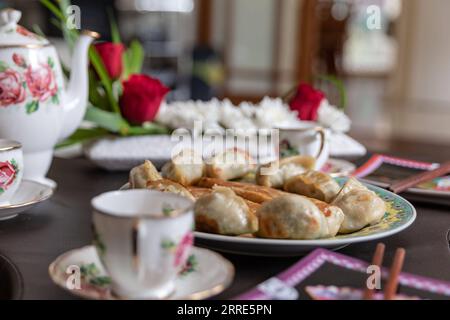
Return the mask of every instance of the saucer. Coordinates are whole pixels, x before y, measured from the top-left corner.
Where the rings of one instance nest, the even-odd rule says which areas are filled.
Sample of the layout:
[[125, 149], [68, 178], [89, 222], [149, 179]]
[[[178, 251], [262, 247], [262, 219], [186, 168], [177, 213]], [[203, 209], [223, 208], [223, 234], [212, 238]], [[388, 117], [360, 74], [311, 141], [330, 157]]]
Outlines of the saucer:
[[[96, 250], [94, 246], [91, 245], [69, 251], [63, 254], [50, 264], [49, 269], [49, 274], [53, 282], [65, 290], [77, 296], [88, 299], [99, 300], [115, 300], [126, 299], [126, 297], [119, 297], [112, 292], [111, 285], [111, 280], [101, 263]], [[167, 299], [176, 300], [197, 300], [209, 298], [220, 293], [230, 285], [234, 276], [234, 268], [231, 263], [220, 255], [210, 250], [194, 247], [186, 265], [176, 279], [175, 292]], [[75, 288], [69, 288], [68, 283], [71, 284], [69, 277], [74, 277], [70, 270], [74, 270], [74, 266], [78, 266], [81, 274], [80, 285], [79, 289]]]
[[38, 182], [23, 179], [16, 193], [13, 197], [10, 204], [6, 205], [0, 205], [0, 220], [4, 220], [12, 218], [25, 211], [50, 198], [53, 194], [54, 189], [47, 185], [42, 184]]

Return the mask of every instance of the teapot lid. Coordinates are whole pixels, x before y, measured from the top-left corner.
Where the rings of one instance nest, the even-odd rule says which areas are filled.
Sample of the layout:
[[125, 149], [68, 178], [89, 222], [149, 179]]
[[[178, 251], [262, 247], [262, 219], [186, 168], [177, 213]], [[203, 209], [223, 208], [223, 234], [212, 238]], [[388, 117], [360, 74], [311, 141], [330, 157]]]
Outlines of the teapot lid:
[[13, 9], [7, 9], [0, 10], [0, 47], [31, 46], [31, 47], [36, 46], [44, 46], [49, 44], [48, 40], [34, 33], [19, 25], [18, 23], [21, 17], [21, 12]]

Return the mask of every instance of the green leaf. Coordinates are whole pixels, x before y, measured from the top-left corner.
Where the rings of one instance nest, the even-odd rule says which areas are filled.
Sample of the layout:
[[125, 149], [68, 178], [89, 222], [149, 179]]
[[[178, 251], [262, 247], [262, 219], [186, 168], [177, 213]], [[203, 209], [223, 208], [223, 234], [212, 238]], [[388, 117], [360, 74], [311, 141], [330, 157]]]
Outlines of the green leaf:
[[112, 111], [120, 115], [120, 110], [118, 102], [115, 98], [112, 87], [112, 82], [100, 57], [95, 47], [91, 46], [89, 50], [89, 54], [90, 60], [94, 68], [97, 73], [104, 88], [110, 104]]
[[58, 6], [57, 6], [49, 0], [40, 0], [41, 4], [43, 5], [50, 11], [59, 19], [62, 21], [65, 21], [65, 17], [64, 15]]
[[107, 12], [110, 23], [111, 33], [112, 41], [115, 43], [119, 43], [123, 42], [121, 40], [119, 29], [111, 7], [108, 7]]
[[8, 69], [8, 65], [3, 61], [0, 61], [0, 72], [3, 72]]
[[97, 138], [108, 135], [109, 133], [108, 131], [102, 128], [93, 128], [87, 129], [79, 128], [78, 130], [65, 140], [57, 145], [55, 148], [57, 149], [73, 145], [87, 141], [91, 139]]
[[93, 106], [89, 106], [87, 110], [85, 117], [85, 121], [86, 120], [93, 122], [98, 126], [111, 132], [118, 133], [122, 133], [127, 132], [129, 126], [127, 122], [122, 118], [120, 114], [102, 110]]
[[171, 240], [165, 239], [161, 241], [161, 247], [164, 249], [171, 249], [175, 247], [176, 247], [175, 243]]
[[50, 22], [62, 31], [64, 38], [70, 49], [73, 49], [75, 42], [79, 35], [78, 31], [74, 29], [68, 29], [66, 24], [67, 18], [67, 13], [66, 8], [70, 5], [70, 1], [66, 0], [58, 0], [59, 6], [55, 4], [49, 0], [40, 0], [41, 4], [54, 14], [56, 18], [51, 18]]
[[347, 96], [345, 86], [343, 81], [335, 76], [331, 75], [317, 75], [316, 78], [321, 80], [326, 81], [334, 85], [337, 90], [338, 90], [340, 98], [339, 104], [338, 108], [344, 110], [347, 104]]
[[26, 104], [26, 110], [27, 114], [30, 114], [36, 112], [39, 108], [39, 101], [36, 100]]
[[145, 55], [144, 50], [141, 43], [137, 40], [133, 40], [130, 44], [129, 48], [126, 51], [123, 57], [125, 78], [128, 78], [132, 74], [136, 74], [141, 72], [142, 67], [144, 60]]
[[104, 90], [100, 89], [102, 88], [95, 73], [92, 69], [89, 69], [89, 102], [94, 106], [103, 110], [109, 110], [109, 106], [110, 106], [108, 99], [104, 94]]
[[58, 94], [56, 94], [52, 96], [51, 99], [52, 103], [54, 104], [58, 104], [60, 103], [59, 100]]
[[91, 278], [89, 282], [93, 285], [98, 286], [103, 286], [110, 285], [112, 282], [111, 278], [107, 276], [99, 276], [97, 277]]
[[47, 61], [48, 65], [52, 68], [54, 67], [54, 62], [52, 58], [53, 57], [48, 57]]
[[35, 33], [41, 37], [44, 38], [45, 36], [45, 35], [41, 28], [39, 28], [41, 27], [35, 24], [33, 24], [32, 28], [34, 33]]
[[166, 134], [170, 133], [170, 130], [166, 127], [162, 125], [158, 124], [154, 122], [148, 122], [144, 124], [142, 125], [144, 126], [131, 126], [128, 128], [127, 135], [133, 136], [136, 135], [142, 135], [161, 134]]

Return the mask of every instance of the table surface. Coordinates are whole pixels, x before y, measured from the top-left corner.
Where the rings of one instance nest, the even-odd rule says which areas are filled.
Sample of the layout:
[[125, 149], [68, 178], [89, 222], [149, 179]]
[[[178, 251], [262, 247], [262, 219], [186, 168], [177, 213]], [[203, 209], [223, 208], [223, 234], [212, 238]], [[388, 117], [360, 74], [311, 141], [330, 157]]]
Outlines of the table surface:
[[[90, 244], [92, 238], [90, 200], [94, 196], [106, 191], [118, 189], [127, 179], [127, 173], [110, 173], [97, 168], [86, 160], [81, 159], [55, 159], [48, 177], [58, 182], [58, 188], [54, 196], [48, 201], [13, 219], [0, 222], [0, 253], [8, 257], [17, 265], [24, 279], [24, 299], [73, 299], [76, 298], [53, 284], [48, 275], [48, 266], [57, 256], [71, 249]], [[404, 247], [407, 253], [403, 271], [450, 281], [450, 256], [449, 245], [445, 236], [450, 227], [450, 207], [446, 206], [414, 202], [418, 215], [416, 222], [405, 231], [383, 240], [386, 245], [385, 265], [390, 265], [396, 247]], [[233, 285], [216, 298], [226, 299], [231, 298], [252, 288], [259, 283], [280, 272], [298, 261], [299, 257], [286, 258], [260, 257], [224, 254], [235, 265], [236, 273]], [[450, 148], [431, 147], [419, 148], [412, 145], [402, 145], [389, 154], [400, 156], [413, 157], [418, 160], [441, 162], [450, 159]], [[377, 242], [366, 242], [345, 247], [340, 252], [365, 260], [369, 262]]]

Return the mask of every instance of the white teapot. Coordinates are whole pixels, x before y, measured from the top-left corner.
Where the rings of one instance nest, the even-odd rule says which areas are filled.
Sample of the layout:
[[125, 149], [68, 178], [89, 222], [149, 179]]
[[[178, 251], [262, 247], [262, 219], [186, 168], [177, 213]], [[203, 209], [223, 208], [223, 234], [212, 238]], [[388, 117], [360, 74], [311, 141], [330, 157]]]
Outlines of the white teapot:
[[89, 31], [82, 32], [74, 49], [71, 67], [71, 77], [66, 89], [62, 69], [55, 48], [45, 39], [31, 32], [17, 24], [21, 16], [21, 12], [11, 9], [0, 10], [0, 138], [16, 140], [22, 142], [24, 155], [24, 178], [52, 184], [50, 180], [45, 178], [53, 157], [53, 149], [57, 142], [67, 137], [75, 131], [84, 117], [87, 104], [88, 92], [88, 49], [94, 38], [98, 37], [97, 33]]

